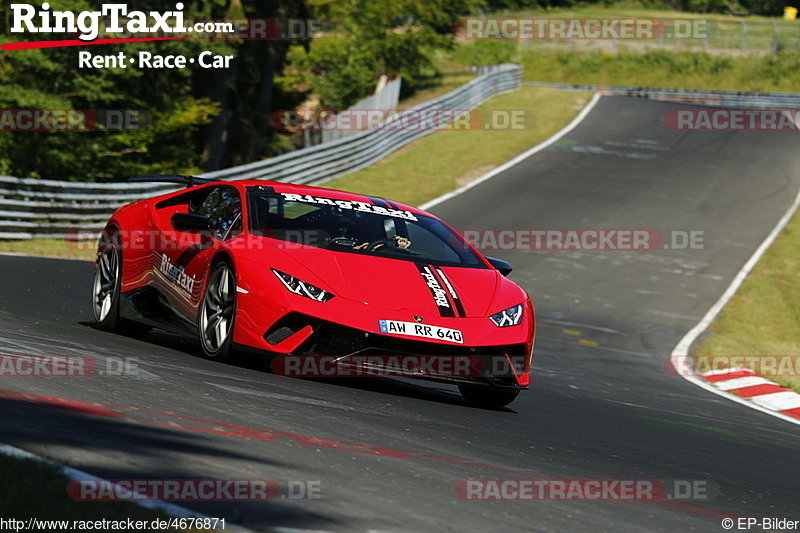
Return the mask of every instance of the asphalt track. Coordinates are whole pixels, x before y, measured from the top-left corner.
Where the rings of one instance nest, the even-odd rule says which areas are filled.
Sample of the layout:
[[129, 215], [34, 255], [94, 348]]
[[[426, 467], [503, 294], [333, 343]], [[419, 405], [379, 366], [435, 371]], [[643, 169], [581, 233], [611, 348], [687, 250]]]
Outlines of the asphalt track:
[[[799, 428], [711, 394], [665, 371], [664, 362], [682, 335], [706, 312], [795, 197], [800, 183], [796, 133], [689, 133], [666, 130], [661, 116], [675, 104], [605, 96], [579, 126], [559, 142], [500, 175], [433, 209], [458, 229], [641, 228], [706, 231], [706, 248], [687, 250], [495, 253], [515, 264], [514, 278], [533, 294], [539, 322], [533, 387], [504, 411], [488, 411], [467, 407], [452, 386], [395, 380], [306, 381], [268, 374], [258, 358], [231, 365], [202, 359], [194, 342], [155, 332], [139, 340], [91, 329], [89, 299], [92, 270], [90, 263], [15, 257], [0, 257], [0, 354], [87, 354], [100, 358], [123, 356], [139, 358], [139, 375], [71, 378], [0, 378], [0, 389], [39, 396], [4, 393], [0, 406], [0, 440], [106, 478], [223, 478], [321, 481], [322, 500], [294, 502], [184, 504], [188, 507], [262, 531], [273, 526], [334, 531], [719, 531], [722, 515], [800, 518]], [[469, 478], [707, 479], [720, 493], [707, 502], [464, 502], [452, 496], [455, 482]], [[63, 398], [120, 407], [59, 402]]]

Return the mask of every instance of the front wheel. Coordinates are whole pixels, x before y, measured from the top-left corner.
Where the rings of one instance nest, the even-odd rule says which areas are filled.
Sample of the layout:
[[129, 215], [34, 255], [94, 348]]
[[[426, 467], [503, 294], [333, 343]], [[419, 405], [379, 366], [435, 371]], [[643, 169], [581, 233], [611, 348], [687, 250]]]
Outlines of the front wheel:
[[118, 328], [120, 320], [119, 315], [121, 260], [121, 253], [115, 234], [103, 234], [100, 244], [93, 286], [93, 310], [95, 322], [98, 328], [108, 331], [112, 331]]
[[236, 305], [236, 286], [233, 268], [228, 262], [224, 261], [216, 265], [210, 275], [201, 305], [198, 322], [199, 335], [204, 355], [209, 358], [222, 359], [229, 357], [231, 353]]
[[486, 409], [498, 409], [506, 406], [515, 400], [520, 390], [495, 389], [490, 387], [467, 385], [459, 385], [459, 390], [466, 401], [474, 406]]

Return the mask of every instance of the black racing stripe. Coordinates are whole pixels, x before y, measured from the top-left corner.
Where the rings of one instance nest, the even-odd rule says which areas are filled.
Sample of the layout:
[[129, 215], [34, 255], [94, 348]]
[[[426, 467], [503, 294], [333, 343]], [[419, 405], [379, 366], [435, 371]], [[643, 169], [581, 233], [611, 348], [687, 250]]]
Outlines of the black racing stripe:
[[461, 300], [455, 288], [450, 280], [440, 268], [436, 267], [435, 270], [443, 281], [445, 290], [447, 290], [451, 300], [454, 304], [459, 316], [462, 317], [466, 317], [465, 309]]
[[[431, 267], [420, 263], [415, 263], [423, 280], [430, 291], [436, 305], [439, 311], [440, 316], [449, 317], [454, 317], [455, 313], [448, 297], [446, 288], [442, 287]], [[437, 301], [437, 287], [441, 291], [439, 299]], [[443, 295], [444, 300], [441, 299]]]
[[375, 205], [386, 208], [391, 208], [391, 207], [388, 202], [383, 199], [376, 197], [369, 196], [365, 195], [366, 199], [367, 198]]
[[457, 309], [455, 306], [455, 300], [452, 296], [446, 285], [440, 276], [437, 268], [429, 264], [429, 269], [436, 278], [438, 284], [444, 292], [446, 298], [450, 306], [454, 311], [454, 316], [461, 316], [457, 314]]

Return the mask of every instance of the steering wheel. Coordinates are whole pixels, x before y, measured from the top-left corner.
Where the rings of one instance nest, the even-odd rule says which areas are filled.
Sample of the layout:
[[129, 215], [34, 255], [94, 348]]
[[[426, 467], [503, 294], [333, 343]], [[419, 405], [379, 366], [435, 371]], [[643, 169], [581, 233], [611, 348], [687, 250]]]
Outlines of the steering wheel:
[[329, 243], [340, 246], [345, 247], [351, 248], [357, 244], [356, 240], [352, 238], [343, 236], [333, 237], [329, 238]]

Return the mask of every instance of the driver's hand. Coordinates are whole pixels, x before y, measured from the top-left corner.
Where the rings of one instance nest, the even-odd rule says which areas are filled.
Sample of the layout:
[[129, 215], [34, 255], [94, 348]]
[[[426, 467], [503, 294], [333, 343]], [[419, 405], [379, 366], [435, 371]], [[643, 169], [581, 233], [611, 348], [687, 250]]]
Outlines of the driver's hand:
[[396, 236], [394, 236], [394, 240], [396, 241], [396, 246], [401, 249], [406, 249], [410, 248], [411, 244], [410, 240], [404, 237]]
[[[392, 240], [394, 240], [397, 248], [404, 249], [408, 249], [411, 245], [411, 241], [406, 238], [398, 236], [394, 236]], [[369, 244], [367, 241], [363, 243], [353, 247], [353, 249], [359, 250], [363, 250], [368, 248]], [[374, 251], [379, 249], [385, 246], [384, 242], [379, 242], [373, 246], [371, 250]]]

